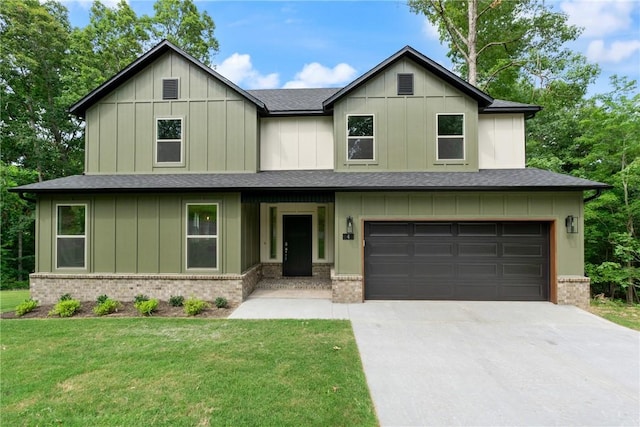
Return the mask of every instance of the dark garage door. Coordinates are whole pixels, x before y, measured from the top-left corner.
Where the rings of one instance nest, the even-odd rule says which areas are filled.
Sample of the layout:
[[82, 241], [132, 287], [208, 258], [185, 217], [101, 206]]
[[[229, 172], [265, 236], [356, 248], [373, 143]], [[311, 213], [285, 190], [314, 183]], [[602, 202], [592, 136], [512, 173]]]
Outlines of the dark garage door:
[[536, 222], [365, 222], [365, 299], [467, 300], [519, 300], [546, 301], [549, 297], [549, 224]]

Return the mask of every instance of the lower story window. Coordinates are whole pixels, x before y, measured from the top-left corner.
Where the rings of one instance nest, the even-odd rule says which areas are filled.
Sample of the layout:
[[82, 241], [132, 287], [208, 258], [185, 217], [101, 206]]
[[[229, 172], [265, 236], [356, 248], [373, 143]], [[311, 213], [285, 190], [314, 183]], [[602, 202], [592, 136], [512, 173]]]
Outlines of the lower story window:
[[218, 204], [187, 204], [186, 265], [187, 269], [217, 269], [218, 261]]
[[56, 235], [56, 264], [57, 268], [86, 268], [86, 205], [82, 204], [57, 205], [56, 222], [57, 222]]

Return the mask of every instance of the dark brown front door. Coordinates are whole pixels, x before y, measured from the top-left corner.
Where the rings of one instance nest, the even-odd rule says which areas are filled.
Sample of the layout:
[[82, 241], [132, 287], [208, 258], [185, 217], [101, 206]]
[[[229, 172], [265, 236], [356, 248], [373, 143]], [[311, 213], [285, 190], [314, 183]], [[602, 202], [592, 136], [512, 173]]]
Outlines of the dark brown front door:
[[549, 224], [542, 222], [366, 222], [365, 227], [365, 299], [470, 300], [500, 300], [549, 301]]
[[285, 215], [283, 218], [283, 276], [312, 276], [312, 215]]

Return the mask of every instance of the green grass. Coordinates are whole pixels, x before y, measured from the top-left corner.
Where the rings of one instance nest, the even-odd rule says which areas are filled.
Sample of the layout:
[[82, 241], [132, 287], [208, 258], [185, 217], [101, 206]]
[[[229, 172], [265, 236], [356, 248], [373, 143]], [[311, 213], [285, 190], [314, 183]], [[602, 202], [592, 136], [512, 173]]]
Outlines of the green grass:
[[640, 331], [640, 304], [628, 305], [624, 302], [619, 300], [613, 300], [606, 298], [599, 298], [591, 301], [590, 311], [610, 321], [629, 328]]
[[22, 302], [30, 297], [29, 290], [4, 290], [0, 292], [0, 313], [2, 313], [15, 310], [16, 306]]
[[373, 426], [377, 424], [350, 323], [346, 321], [313, 320], [309, 321], [281, 320], [266, 321], [148, 318], [116, 319], [26, 319], [1, 321], [0, 354], [2, 358], [0, 401], [1, 424], [9, 426], [53, 425], [76, 426], [151, 425], [160, 426]]

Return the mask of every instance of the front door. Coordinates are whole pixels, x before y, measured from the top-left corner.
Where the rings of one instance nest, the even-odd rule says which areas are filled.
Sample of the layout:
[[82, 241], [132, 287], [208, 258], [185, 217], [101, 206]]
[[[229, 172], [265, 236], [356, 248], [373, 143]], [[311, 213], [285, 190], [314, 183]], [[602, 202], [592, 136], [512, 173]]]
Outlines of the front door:
[[283, 276], [312, 276], [312, 215], [283, 215]]

